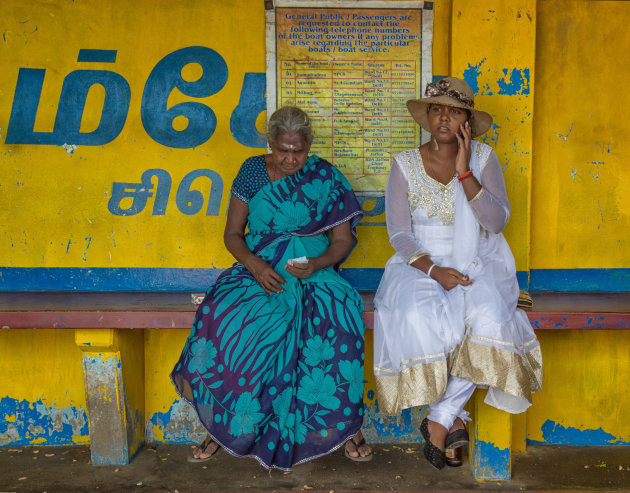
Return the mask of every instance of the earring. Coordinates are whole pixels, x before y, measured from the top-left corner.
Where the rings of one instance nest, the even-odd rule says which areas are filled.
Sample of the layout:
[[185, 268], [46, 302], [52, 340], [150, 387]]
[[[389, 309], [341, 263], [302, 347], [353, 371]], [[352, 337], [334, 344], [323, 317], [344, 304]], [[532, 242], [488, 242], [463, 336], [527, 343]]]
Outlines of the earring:
[[433, 141], [434, 139], [434, 147], [437, 152], [439, 149], [438, 142], [437, 144], [437, 140], [434, 136]]

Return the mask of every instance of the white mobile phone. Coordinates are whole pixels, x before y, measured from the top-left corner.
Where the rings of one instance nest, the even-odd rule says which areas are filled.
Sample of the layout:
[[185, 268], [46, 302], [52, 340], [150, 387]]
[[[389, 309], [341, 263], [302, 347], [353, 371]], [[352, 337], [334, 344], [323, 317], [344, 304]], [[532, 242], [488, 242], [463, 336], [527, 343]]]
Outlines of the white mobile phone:
[[291, 265], [296, 264], [304, 264], [308, 263], [308, 258], [304, 256], [301, 256], [303, 257], [299, 257], [290, 259], [287, 260], [287, 264]]

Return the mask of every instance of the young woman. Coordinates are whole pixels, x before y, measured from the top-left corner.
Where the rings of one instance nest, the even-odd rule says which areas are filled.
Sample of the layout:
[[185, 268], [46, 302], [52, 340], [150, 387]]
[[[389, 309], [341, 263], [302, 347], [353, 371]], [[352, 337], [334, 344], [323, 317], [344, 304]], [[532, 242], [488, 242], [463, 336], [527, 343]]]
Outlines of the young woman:
[[468, 415], [463, 408], [477, 386], [488, 387], [486, 403], [512, 413], [522, 413], [531, 403], [531, 393], [540, 390], [542, 381], [542, 362], [539, 344], [524, 312], [516, 308], [519, 295], [514, 258], [501, 232], [508, 221], [510, 209], [500, 164], [494, 151], [487, 145], [472, 139], [487, 131], [492, 123], [491, 115], [475, 109], [473, 92], [465, 81], [450, 77], [428, 85], [423, 99], [407, 101], [407, 106], [415, 121], [431, 134], [431, 142], [398, 154], [393, 160], [386, 190], [386, 213], [389, 238], [397, 253], [388, 261], [375, 298], [374, 369], [379, 406], [382, 412], [396, 415], [406, 408], [429, 404], [430, 412], [420, 427], [425, 440], [424, 454], [431, 464], [440, 469], [445, 466], [445, 449], [461, 446], [469, 440], [465, 425]]

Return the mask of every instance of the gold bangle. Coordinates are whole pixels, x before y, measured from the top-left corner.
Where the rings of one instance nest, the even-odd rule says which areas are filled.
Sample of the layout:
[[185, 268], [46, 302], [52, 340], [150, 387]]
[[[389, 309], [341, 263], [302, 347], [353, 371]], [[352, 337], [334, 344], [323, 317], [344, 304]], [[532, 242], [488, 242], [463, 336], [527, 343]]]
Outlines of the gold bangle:
[[478, 193], [471, 199], [469, 201], [470, 205], [471, 204], [476, 201], [480, 198], [484, 191], [484, 190], [483, 186]]
[[413, 256], [410, 260], [408, 260], [407, 264], [410, 265], [417, 260], [422, 257], [429, 255], [427, 252], [423, 252]]

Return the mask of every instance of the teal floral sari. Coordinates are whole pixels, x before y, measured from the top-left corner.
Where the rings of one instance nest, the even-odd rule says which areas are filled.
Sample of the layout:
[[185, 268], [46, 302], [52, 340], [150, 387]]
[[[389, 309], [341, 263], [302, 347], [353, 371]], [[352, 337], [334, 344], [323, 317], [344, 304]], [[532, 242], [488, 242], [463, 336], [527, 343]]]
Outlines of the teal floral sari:
[[305, 280], [295, 278], [284, 270], [287, 259], [303, 256], [314, 257], [323, 254], [329, 246], [327, 231], [350, 220], [353, 230], [362, 217], [361, 209], [345, 177], [327, 162], [313, 155], [298, 173], [264, 185], [249, 202], [247, 245], [252, 251], [270, 264], [287, 282], [282, 293], [267, 295], [246, 268], [238, 263], [225, 271], [208, 291], [197, 312], [193, 327], [171, 377], [179, 395], [195, 408], [202, 423], [214, 440], [232, 455], [256, 458], [262, 466], [288, 471], [293, 466], [327, 454], [341, 446], [360, 429], [363, 418], [363, 305], [359, 294], [331, 268], [320, 270]]

